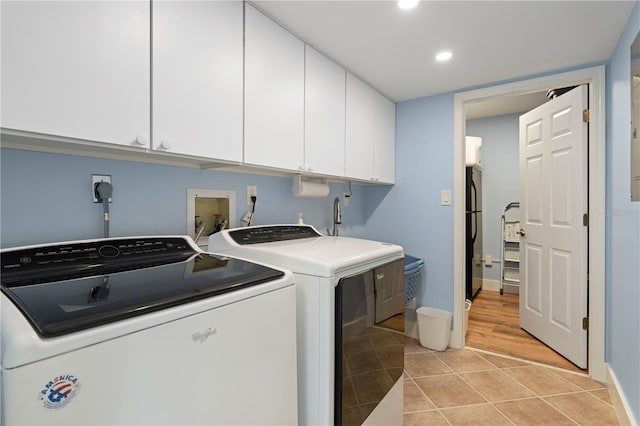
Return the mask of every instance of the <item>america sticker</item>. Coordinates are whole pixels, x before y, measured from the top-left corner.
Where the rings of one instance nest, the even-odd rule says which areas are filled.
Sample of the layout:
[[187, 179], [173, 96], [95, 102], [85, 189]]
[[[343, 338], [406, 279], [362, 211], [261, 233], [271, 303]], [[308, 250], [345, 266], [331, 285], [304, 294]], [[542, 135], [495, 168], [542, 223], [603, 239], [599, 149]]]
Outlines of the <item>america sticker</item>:
[[64, 374], [56, 377], [49, 381], [41, 390], [38, 396], [39, 401], [45, 409], [57, 410], [66, 406], [78, 394], [80, 387], [80, 382], [74, 375], [68, 374]]

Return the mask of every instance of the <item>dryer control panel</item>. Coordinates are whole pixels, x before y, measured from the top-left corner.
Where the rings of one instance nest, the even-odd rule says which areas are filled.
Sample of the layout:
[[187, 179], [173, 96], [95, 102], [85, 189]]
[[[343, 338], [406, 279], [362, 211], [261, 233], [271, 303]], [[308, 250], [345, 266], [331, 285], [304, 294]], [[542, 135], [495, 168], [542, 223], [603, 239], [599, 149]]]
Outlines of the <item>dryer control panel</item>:
[[313, 227], [302, 225], [275, 225], [271, 226], [265, 226], [245, 228], [228, 231], [229, 236], [239, 245], [246, 245], [282, 241], [287, 241], [306, 238], [310, 238], [323, 237]]

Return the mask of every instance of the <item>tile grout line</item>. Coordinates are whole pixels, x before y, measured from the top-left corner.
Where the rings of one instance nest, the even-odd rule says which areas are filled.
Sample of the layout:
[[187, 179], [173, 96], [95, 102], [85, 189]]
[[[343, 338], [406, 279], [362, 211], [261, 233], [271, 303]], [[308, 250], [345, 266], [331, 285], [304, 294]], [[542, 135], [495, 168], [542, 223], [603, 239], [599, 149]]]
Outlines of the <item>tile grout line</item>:
[[[433, 405], [434, 409], [438, 409], [437, 408], [436, 404], [432, 401], [419, 385], [415, 382], [411, 376], [409, 377], [413, 384], [423, 395], [429, 402]], [[432, 411], [430, 410], [421, 410], [424, 411]]]
[[[546, 398], [554, 397], [558, 396], [569, 395], [567, 394], [564, 394], [560, 395], [554, 395], [546, 397], [541, 398], [543, 401], [550, 405], [557, 410], [578, 424], [580, 424], [575, 420], [570, 416], [570, 415], [566, 413], [559, 407], [557, 407], [550, 402], [545, 399]], [[585, 391], [583, 392], [576, 392], [576, 394], [579, 393], [584, 393], [589, 394], [589, 397], [594, 398], [594, 399], [607, 405], [612, 408], [614, 408], [615, 407], [611, 406], [605, 402], [596, 397], [592, 395], [591, 395], [589, 391]]]
[[[432, 404], [433, 408], [421, 410], [409, 411], [403, 411], [403, 414], [414, 414], [418, 413], [436, 411], [451, 425], [443, 410], [464, 408], [476, 406], [489, 405], [493, 408], [510, 423], [514, 425], [516, 424], [495, 404], [500, 403], [518, 401], [533, 399], [539, 400], [549, 406], [554, 410], [558, 412], [575, 424], [579, 424], [572, 418], [565, 413], [548, 402], [541, 396], [539, 396], [529, 389], [532, 392], [533, 396], [493, 402], [489, 400], [461, 377], [459, 377], [486, 401], [472, 404], [459, 405], [444, 407], [438, 407], [431, 399], [413, 379], [410, 375], [408, 378], [427, 400]], [[577, 392], [562, 394], [552, 395], [550, 396], [555, 396], [578, 393], [588, 393], [588, 391], [582, 391], [581, 392]], [[424, 377], [436, 377], [434, 376], [421, 376]]]
[[[575, 420], [554, 406], [544, 399], [545, 396], [540, 395], [524, 383], [516, 378], [508, 375], [510, 378], [520, 384], [533, 394], [535, 399], [539, 400], [568, 419], [572, 422], [578, 424]], [[583, 392], [585, 391], [583, 390], [572, 392], [567, 392], [558, 394], [546, 395], [546, 397], [559, 395], [566, 394], [571, 394]], [[507, 367], [503, 370], [510, 369], [514, 369], [521, 368], [523, 367]], [[571, 385], [579, 389], [579, 387], [567, 381]], [[497, 407], [493, 407], [500, 411]], [[527, 399], [533, 399], [531, 398], [524, 398]], [[554, 376], [558, 376], [555, 373]]]
[[[558, 367], [541, 364], [533, 361], [519, 359], [514, 357], [506, 356], [472, 348], [464, 347], [475, 353], [494, 368], [464, 371], [456, 371], [434, 351], [411, 350], [404, 353], [405, 356], [425, 353], [429, 353], [436, 359], [452, 372], [413, 377], [405, 369], [406, 376], [434, 408], [429, 409], [403, 412], [403, 414], [410, 414], [435, 411], [450, 425], [452, 424], [444, 413], [448, 410], [454, 409], [488, 405], [494, 409], [511, 424], [516, 424], [496, 405], [501, 403], [531, 399], [540, 401], [549, 408], [574, 424], [581, 425], [578, 421], [550, 401], [553, 398], [571, 395], [586, 394], [595, 401], [601, 402], [605, 407], [613, 408], [612, 404], [597, 396], [595, 392], [602, 392], [607, 387], [587, 388], [571, 381], [559, 373], [563, 373], [592, 380], [587, 374], [573, 371]], [[438, 407], [433, 401], [416, 382], [417, 379], [446, 376], [454, 374], [486, 402], [444, 407]], [[498, 401], [491, 401], [463, 377], [463, 374], [492, 372], [497, 371], [530, 392], [532, 396]], [[537, 367], [549, 372], [552, 377], [561, 379], [561, 383], [568, 385], [576, 390], [542, 395], [530, 388], [527, 383], [506, 373], [507, 370], [516, 370], [524, 367]], [[490, 355], [521, 362], [526, 365], [501, 367], [481, 355], [483, 354]]]
[[480, 397], [486, 401], [486, 403], [490, 403], [490, 401], [473, 386], [468, 382], [458, 373], [456, 373], [457, 377], [464, 383], [480, 396]]
[[607, 405], [615, 409], [615, 405], [614, 407], [613, 403], [609, 403], [594, 395], [593, 394], [593, 392], [602, 391], [607, 391], [607, 393], [609, 396], [609, 397], [611, 401], [611, 397], [607, 388], [605, 388], [601, 389], [587, 390], [586, 392], [590, 393], [590, 394]]
[[[433, 353], [434, 357], [440, 361], [445, 366], [451, 370], [454, 374], [447, 374], [424, 376], [425, 377], [432, 377], [448, 375], [454, 375], [465, 384], [482, 399], [486, 402], [483, 403], [471, 404], [459, 406], [445, 407], [439, 407], [431, 400], [417, 383], [411, 378], [414, 383], [418, 388], [434, 406], [436, 411], [445, 419], [449, 425], [452, 425], [448, 418], [443, 412], [443, 410], [448, 409], [467, 407], [477, 405], [490, 405], [495, 409], [508, 421], [513, 424], [515, 424], [500, 411], [495, 408], [487, 398], [469, 383], [444, 360], [436, 353]], [[479, 370], [477, 371], [499, 371], [499, 368], [493, 364], [489, 362], [489, 364], [495, 367], [491, 369]]]
[[[516, 401], [530, 399], [535, 399], [539, 400], [547, 405], [574, 423], [578, 424], [576, 421], [544, 399], [543, 397], [516, 378], [511, 376], [507, 374], [502, 370], [507, 369], [511, 369], [520, 368], [522, 367], [508, 367], [502, 368], [498, 367], [497, 369], [499, 372], [520, 385], [531, 393], [534, 396], [521, 398], [511, 400], [499, 401], [495, 401], [495, 403], [489, 400], [489, 404], [495, 409], [502, 415], [507, 418], [510, 422], [515, 424], [505, 413], [496, 406], [497, 403]], [[563, 394], [570, 394], [583, 392], [583, 390], [566, 393]], [[577, 388], [578, 387], [569, 382], [573, 386]], [[553, 396], [560, 395], [562, 394], [550, 395]], [[471, 384], [468, 385], [473, 387]]]
[[516, 425], [516, 423], [505, 413], [497, 407], [494, 403], [490, 403], [490, 405], [504, 417], [511, 423], [514, 425]]
[[[431, 411], [435, 411], [446, 421], [449, 426], [453, 426], [452, 424], [448, 419], [440, 410], [434, 402], [424, 391], [413, 379], [413, 377], [407, 373], [407, 374], [415, 387], [420, 391], [427, 400], [431, 403], [434, 408], [431, 410], [426, 410], [418, 411], [415, 413], [422, 412]], [[403, 417], [405, 413], [403, 408]], [[430, 376], [422, 376], [425, 377], [432, 377]], [[445, 366], [449, 367], [445, 364]]]
[[569, 419], [571, 421], [579, 425], [581, 424], [577, 422], [577, 421], [568, 415], [558, 408], [553, 405], [549, 402], [544, 399], [543, 397], [539, 397], [539, 399], [553, 409], [557, 411], [562, 415]]
[[[417, 413], [431, 411], [435, 411], [446, 421], [449, 426], [453, 426], [449, 420], [444, 415], [436, 405], [423, 390], [413, 379], [411, 376], [409, 377], [414, 385], [432, 405], [434, 408], [430, 410], [424, 410], [412, 412], [410, 413]], [[403, 408], [403, 418], [405, 413]]]
[[[575, 371], [568, 370], [550, 365], [540, 364], [533, 361], [523, 360], [505, 355], [497, 354], [493, 354], [487, 351], [481, 349], [467, 348], [469, 349], [490, 355], [493, 355], [526, 363], [546, 369], [550, 370], [553, 375], [561, 379], [572, 386], [580, 389], [573, 392], [565, 392], [568, 393], [591, 392], [596, 391], [607, 390], [606, 386], [601, 384], [601, 387], [588, 389], [575, 383], [558, 373], [570, 374], [579, 377], [588, 379], [596, 383], [601, 383], [592, 379], [586, 374]], [[508, 369], [515, 369], [527, 366], [512, 366], [508, 367], [496, 367], [501, 371]], [[601, 399], [596, 397], [599, 400], [610, 406], [614, 406]], [[514, 378], [509, 376], [512, 379], [522, 384]], [[487, 362], [491, 363], [491, 361], [485, 358]], [[559, 395], [558, 393], [553, 395]]]
[[[460, 379], [461, 380], [482, 397], [486, 402], [509, 422], [514, 425], [516, 424], [504, 413], [500, 410], [486, 397], [470, 383], [465, 380], [460, 374], [457, 374]], [[497, 367], [496, 371], [500, 371], [499, 367], [498, 369]], [[484, 371], [493, 371], [491, 370], [481, 370]], [[505, 373], [500, 373], [503, 374]]]

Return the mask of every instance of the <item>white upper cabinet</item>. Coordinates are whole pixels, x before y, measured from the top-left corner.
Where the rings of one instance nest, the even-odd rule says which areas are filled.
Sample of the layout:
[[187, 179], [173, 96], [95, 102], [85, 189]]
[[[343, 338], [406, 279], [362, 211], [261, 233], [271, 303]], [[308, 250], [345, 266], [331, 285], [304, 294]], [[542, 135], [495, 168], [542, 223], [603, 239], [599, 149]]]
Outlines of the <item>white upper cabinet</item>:
[[305, 171], [336, 176], [344, 176], [345, 170], [345, 70], [309, 46], [305, 46], [305, 121], [304, 165]]
[[345, 152], [346, 166], [345, 173], [346, 177], [364, 180], [373, 180], [373, 90], [352, 74], [347, 71], [346, 84], [346, 141]]
[[243, 32], [243, 2], [233, 1], [153, 1], [153, 69], [153, 148], [160, 151], [241, 162], [242, 157]]
[[2, 115], [1, 122], [2, 128], [125, 145], [149, 146], [150, 116], [150, 6], [148, 1], [93, 1], [63, 2], [1, 1]]
[[373, 135], [374, 139], [373, 160], [373, 174], [376, 181], [384, 183], [395, 183], [395, 123], [396, 113], [395, 104], [387, 99], [379, 93], [373, 92]]
[[304, 168], [304, 43], [247, 3], [245, 9], [245, 98], [244, 159], [245, 163], [293, 170]]
[[395, 104], [389, 101], [352, 74], [347, 72], [346, 87], [346, 114], [345, 175], [350, 178], [381, 183], [395, 183]]
[[[0, 1], [1, 71], [1, 125], [3, 133], [40, 137], [16, 138], [10, 143], [30, 149], [55, 150], [59, 147], [73, 151], [82, 145], [103, 147], [110, 143], [124, 158], [148, 155], [159, 161], [179, 156], [194, 163], [212, 160], [376, 183], [395, 183], [395, 105], [354, 76], [290, 33], [250, 4], [242, 1], [150, 0], [107, 1]], [[55, 139], [57, 144], [47, 143], [44, 139]]]

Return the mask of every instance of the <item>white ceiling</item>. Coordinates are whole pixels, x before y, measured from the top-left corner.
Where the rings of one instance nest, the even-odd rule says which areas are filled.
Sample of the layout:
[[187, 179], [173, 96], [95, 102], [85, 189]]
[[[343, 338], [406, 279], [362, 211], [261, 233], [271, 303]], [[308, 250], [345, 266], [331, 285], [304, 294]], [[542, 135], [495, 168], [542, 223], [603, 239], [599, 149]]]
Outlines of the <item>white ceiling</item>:
[[521, 114], [529, 111], [541, 105], [549, 100], [545, 92], [537, 92], [528, 94], [507, 96], [495, 98], [485, 101], [469, 103], [465, 104], [465, 117], [468, 119], [477, 119], [518, 113]]
[[[265, 0], [251, 2], [309, 44], [327, 55], [394, 101], [399, 101], [511, 80], [526, 76], [608, 60], [637, 0], [630, 1], [594, 0], [548, 1], [421, 1], [415, 9], [407, 11], [399, 9], [395, 0], [364, 1], [328, 0], [322, 1], [299, 0], [279, 1]], [[453, 51], [453, 59], [446, 63], [436, 63], [434, 55], [444, 49]]]

